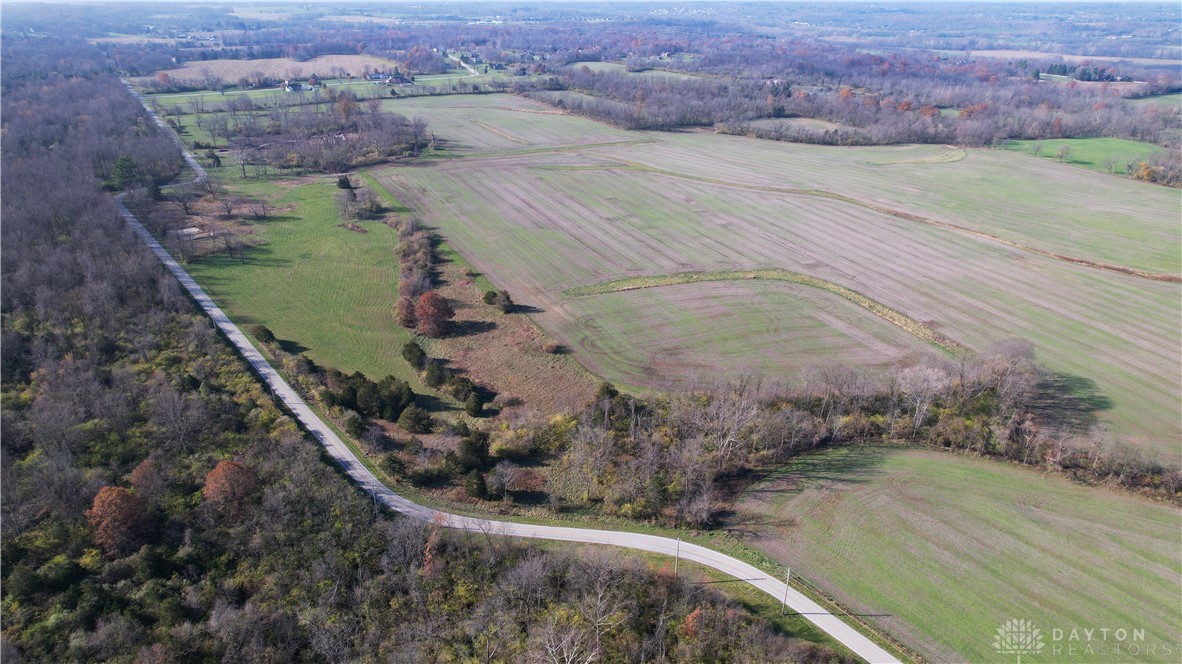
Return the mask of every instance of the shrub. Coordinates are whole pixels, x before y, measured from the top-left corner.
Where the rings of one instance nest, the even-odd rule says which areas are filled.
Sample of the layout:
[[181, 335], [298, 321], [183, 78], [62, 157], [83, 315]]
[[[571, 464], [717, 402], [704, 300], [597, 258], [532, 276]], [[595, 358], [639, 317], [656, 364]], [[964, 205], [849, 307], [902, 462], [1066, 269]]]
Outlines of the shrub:
[[456, 462], [464, 470], [478, 469], [486, 467], [489, 463], [489, 436], [486, 432], [476, 431], [461, 440], [456, 453]]
[[507, 291], [502, 290], [494, 291], [485, 291], [482, 299], [485, 304], [497, 306], [503, 313], [510, 313], [513, 309], [513, 303]]
[[366, 428], [364, 419], [359, 415], [355, 413], [350, 416], [346, 422], [346, 433], [353, 438], [358, 439], [365, 433]]
[[427, 358], [426, 354], [420, 346], [412, 340], [405, 343], [402, 349], [402, 357], [416, 370], [422, 368]]
[[465, 492], [470, 496], [482, 500], [487, 499], [489, 495], [486, 481], [484, 476], [479, 470], [472, 470], [465, 479]]
[[440, 361], [436, 360], [428, 360], [424, 378], [424, 382], [430, 387], [436, 388], [444, 384], [447, 379], [447, 372]]
[[253, 336], [260, 342], [266, 344], [272, 343], [276, 341], [276, 338], [272, 331], [264, 325], [259, 324], [250, 326], [250, 330]]
[[399, 476], [404, 474], [405, 470], [404, 464], [398, 456], [392, 452], [383, 456], [379, 463], [380, 469], [391, 476]]
[[469, 395], [465, 401], [464, 407], [467, 414], [472, 417], [480, 417], [484, 411], [484, 405], [482, 400], [478, 394], [473, 391]]
[[434, 424], [430, 415], [423, 409], [413, 405], [404, 409], [398, 419], [398, 425], [409, 433], [429, 433], [432, 429]]

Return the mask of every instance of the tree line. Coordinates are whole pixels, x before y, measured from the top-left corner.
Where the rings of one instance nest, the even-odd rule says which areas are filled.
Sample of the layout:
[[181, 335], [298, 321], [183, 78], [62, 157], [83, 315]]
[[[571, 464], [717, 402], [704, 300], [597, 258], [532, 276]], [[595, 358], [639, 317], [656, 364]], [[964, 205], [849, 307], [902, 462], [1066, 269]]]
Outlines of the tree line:
[[1036, 366], [1028, 343], [1014, 340], [957, 361], [935, 359], [875, 376], [836, 366], [807, 372], [791, 384], [768, 386], [751, 379], [728, 384], [709, 384], [652, 399], [623, 394], [605, 383], [592, 403], [578, 415], [547, 418], [518, 417], [492, 429], [475, 454], [461, 443], [476, 464], [443, 454], [428, 454], [415, 445], [393, 449], [388, 467], [435, 481], [463, 482], [470, 495], [487, 500], [536, 500], [540, 492], [555, 510], [592, 507], [612, 515], [683, 526], [709, 527], [728, 502], [731, 491], [793, 457], [828, 446], [902, 441], [1052, 470], [1088, 483], [1107, 484], [1177, 500], [1182, 496], [1182, 471], [1135, 447], [1115, 441], [1096, 421], [1089, 398], [1063, 393], [1062, 379]]

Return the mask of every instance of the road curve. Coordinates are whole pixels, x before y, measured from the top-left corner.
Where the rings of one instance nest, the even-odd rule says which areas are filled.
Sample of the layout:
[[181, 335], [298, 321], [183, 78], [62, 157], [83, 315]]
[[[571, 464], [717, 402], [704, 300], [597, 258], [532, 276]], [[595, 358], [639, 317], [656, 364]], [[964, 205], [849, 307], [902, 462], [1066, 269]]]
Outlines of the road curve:
[[[616, 546], [680, 557], [702, 564], [746, 582], [787, 605], [860, 657], [871, 663], [898, 663], [897, 659], [845, 622], [802, 594], [751, 565], [732, 557], [701, 546], [664, 537], [626, 532], [528, 524], [488, 520], [445, 513], [417, 504], [394, 492], [379, 480], [256, 349], [241, 330], [127, 208], [121, 193], [116, 199], [120, 213], [133, 230], [179, 281], [285, 406], [323, 446], [349, 477], [387, 507], [406, 516], [455, 529], [519, 537]], [[182, 145], [185, 159], [197, 174], [197, 180], [205, 179], [205, 171]], [[157, 124], [170, 135], [164, 123], [145, 105]]]

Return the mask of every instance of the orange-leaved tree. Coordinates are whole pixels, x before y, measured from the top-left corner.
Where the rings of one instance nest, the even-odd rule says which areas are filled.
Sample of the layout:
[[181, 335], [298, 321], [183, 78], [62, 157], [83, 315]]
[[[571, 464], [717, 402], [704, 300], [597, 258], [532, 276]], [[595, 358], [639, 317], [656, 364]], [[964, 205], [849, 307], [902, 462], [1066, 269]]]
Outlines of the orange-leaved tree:
[[94, 532], [94, 539], [110, 557], [118, 557], [130, 554], [139, 548], [146, 536], [149, 522], [145, 501], [135, 494], [121, 487], [103, 486], [95, 497], [91, 509], [86, 512], [87, 519]]
[[238, 462], [223, 460], [206, 475], [203, 491], [205, 499], [225, 514], [235, 515], [240, 513], [256, 486], [256, 477], [253, 471]]

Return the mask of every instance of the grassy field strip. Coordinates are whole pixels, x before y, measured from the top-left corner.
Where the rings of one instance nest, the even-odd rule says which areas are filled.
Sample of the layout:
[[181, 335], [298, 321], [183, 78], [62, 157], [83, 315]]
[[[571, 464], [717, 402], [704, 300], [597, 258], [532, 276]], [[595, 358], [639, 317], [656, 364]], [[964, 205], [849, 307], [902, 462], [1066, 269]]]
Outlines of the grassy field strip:
[[[997, 661], [991, 639], [1002, 622], [1016, 616], [1032, 620], [1047, 633], [1053, 628], [1121, 627], [1146, 629], [1148, 641], [1176, 643], [1182, 622], [1177, 606], [1177, 589], [1182, 581], [1182, 535], [1178, 530], [1179, 507], [1078, 484], [1023, 468], [938, 451], [889, 447], [853, 447], [830, 449], [794, 460], [789, 466], [749, 489], [742, 498], [735, 523], [744, 532], [755, 531], [752, 543], [772, 557], [818, 579], [823, 591], [860, 613], [879, 614], [870, 620], [920, 648], [923, 655], [935, 661]], [[1137, 661], [1171, 662], [1178, 658], [1158, 650], [1156, 656], [1140, 656]], [[1074, 658], [1062, 653], [1055, 661], [1098, 661], [1079, 651]]]
[[924, 157], [912, 159], [873, 161], [867, 162], [870, 166], [878, 166], [912, 164], [941, 164], [952, 163], [963, 160], [967, 157], [967, 150], [962, 148], [954, 149], [928, 157]]
[[568, 289], [563, 294], [569, 297], [577, 297], [648, 288], [700, 282], [746, 280], [761, 280], [784, 281], [812, 287], [831, 292], [879, 316], [915, 336], [949, 353], [968, 352], [968, 348], [922, 323], [844, 286], [804, 274], [777, 269], [762, 270], [693, 272], [658, 276], [621, 279]]
[[521, 155], [531, 155], [551, 153], [565, 153], [576, 152], [586, 149], [632, 146], [655, 143], [654, 139], [637, 139], [635, 140], [614, 141], [598, 143], [562, 145], [493, 152], [475, 153], [463, 155], [463, 159], [490, 158]]
[[[901, 219], [947, 229], [1004, 244], [1013, 248], [1081, 266], [1115, 272], [1144, 279], [1174, 283], [1182, 283], [1182, 276], [1135, 269], [1061, 254], [1037, 248], [978, 230], [868, 202], [826, 190], [778, 187], [748, 184], [705, 177], [656, 168], [635, 162], [622, 161], [625, 169], [731, 187], [761, 191], [825, 198], [855, 205]], [[598, 170], [623, 170], [617, 167], [604, 166]], [[580, 167], [586, 170], [597, 170], [591, 167]], [[912, 162], [894, 162], [899, 163], [916, 163]]]

